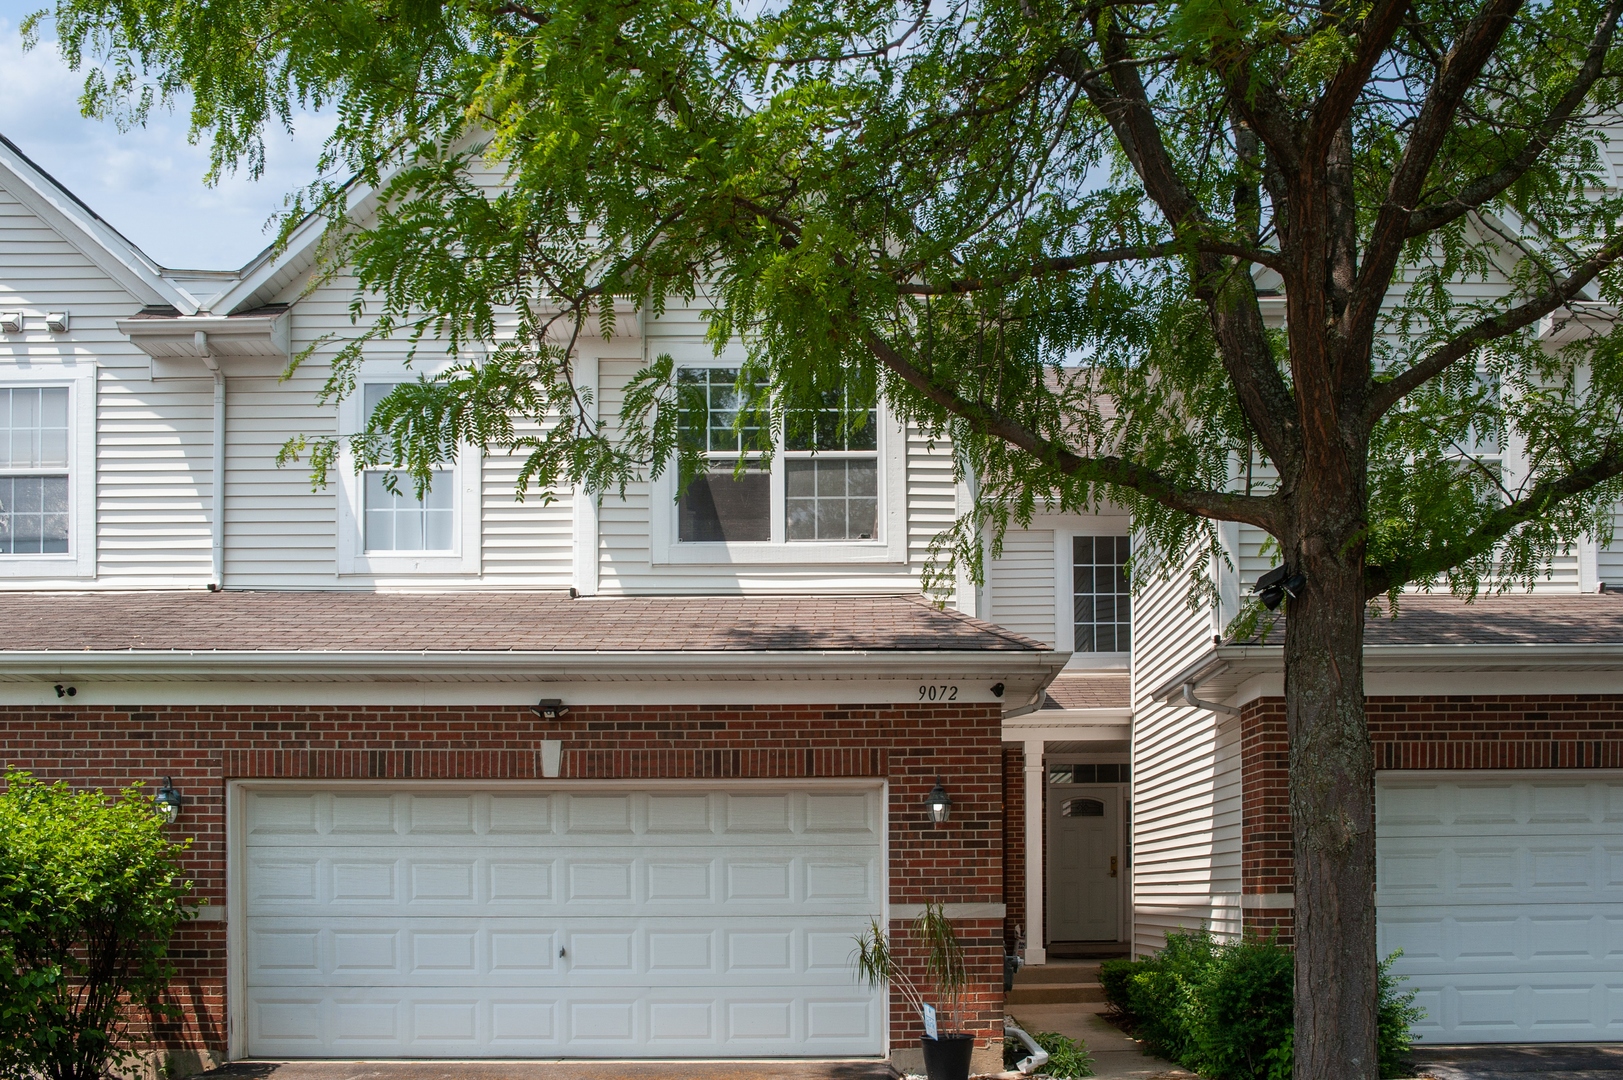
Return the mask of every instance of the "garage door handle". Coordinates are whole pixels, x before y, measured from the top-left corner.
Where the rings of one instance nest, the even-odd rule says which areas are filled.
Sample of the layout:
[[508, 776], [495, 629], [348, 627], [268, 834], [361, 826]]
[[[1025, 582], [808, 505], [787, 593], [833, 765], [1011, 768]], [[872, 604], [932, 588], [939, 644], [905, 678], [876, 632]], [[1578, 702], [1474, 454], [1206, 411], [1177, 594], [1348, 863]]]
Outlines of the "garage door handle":
[[564, 958], [566, 953], [566, 948], [560, 947], [558, 954], [559, 958]]
[[1110, 857], [1110, 865], [1109, 876], [1115, 879], [1118, 875], [1118, 856], [1114, 855]]

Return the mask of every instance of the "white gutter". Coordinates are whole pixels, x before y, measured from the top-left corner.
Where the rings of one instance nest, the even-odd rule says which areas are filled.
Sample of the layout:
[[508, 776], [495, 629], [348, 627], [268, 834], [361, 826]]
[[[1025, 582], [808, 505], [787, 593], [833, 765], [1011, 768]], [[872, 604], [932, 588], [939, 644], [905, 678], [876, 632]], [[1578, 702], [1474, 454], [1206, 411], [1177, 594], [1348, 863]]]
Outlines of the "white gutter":
[[225, 374], [217, 358], [210, 353], [207, 331], [197, 330], [194, 335], [194, 341], [198, 354], [213, 376], [213, 430], [212, 459], [211, 564], [210, 591], [220, 591], [224, 586], [225, 441], [226, 437], [226, 389]]

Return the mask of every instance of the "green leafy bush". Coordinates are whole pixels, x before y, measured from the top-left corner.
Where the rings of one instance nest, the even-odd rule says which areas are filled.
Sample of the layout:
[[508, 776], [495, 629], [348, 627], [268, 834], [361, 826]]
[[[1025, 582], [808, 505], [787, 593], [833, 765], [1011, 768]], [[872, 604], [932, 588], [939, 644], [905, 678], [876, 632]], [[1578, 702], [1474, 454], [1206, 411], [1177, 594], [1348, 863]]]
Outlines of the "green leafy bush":
[[[1092, 1060], [1083, 1043], [1056, 1032], [1028, 1032], [1040, 1047], [1049, 1054], [1049, 1060], [1040, 1071], [1040, 1075], [1059, 1080], [1077, 1080], [1093, 1075]], [[1030, 1053], [1025, 1044], [1015, 1037], [1007, 1036], [1004, 1043], [1004, 1063], [1006, 1069], [1012, 1070]], [[1016, 1025], [1025, 1028], [1015, 1017]]]
[[[1115, 1018], [1156, 1053], [1214, 1080], [1290, 1080], [1292, 1067], [1294, 958], [1291, 951], [1272, 940], [1220, 944], [1203, 930], [1170, 934], [1163, 952], [1147, 959], [1110, 961], [1101, 966], [1100, 981]], [[1425, 1014], [1414, 1003], [1414, 992], [1402, 992], [1389, 967], [1397, 954], [1381, 964], [1378, 1011], [1378, 1059], [1381, 1078], [1404, 1076], [1403, 1060], [1411, 1045], [1411, 1026]]]
[[74, 793], [64, 783], [42, 784], [26, 773], [7, 770], [5, 791], [0, 794], [0, 1077], [60, 1080], [97, 1080], [132, 1056], [124, 1023], [127, 1004], [145, 1004], [162, 1013], [158, 1000], [173, 971], [166, 959], [168, 939], [184, 915], [183, 900], [191, 890], [174, 858], [184, 845], [169, 842], [150, 799], [133, 787], [114, 800], [94, 791]]

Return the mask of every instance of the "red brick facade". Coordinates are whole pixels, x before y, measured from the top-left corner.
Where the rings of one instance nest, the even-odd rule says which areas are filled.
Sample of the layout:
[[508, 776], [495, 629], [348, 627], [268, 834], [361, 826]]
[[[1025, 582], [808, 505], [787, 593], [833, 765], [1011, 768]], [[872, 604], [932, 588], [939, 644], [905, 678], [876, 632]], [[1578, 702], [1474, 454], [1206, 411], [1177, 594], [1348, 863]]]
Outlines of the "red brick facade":
[[[1399, 696], [1367, 698], [1367, 711], [1377, 770], [1623, 768], [1623, 695], [1484, 695], [1480, 696]], [[1283, 699], [1266, 697], [1245, 705], [1241, 717], [1242, 793], [1242, 892], [1250, 897], [1274, 897], [1293, 893], [1293, 865], [1288, 793], [1288, 743]], [[1243, 927], [1257, 933], [1277, 932], [1288, 943], [1294, 922], [1289, 908], [1248, 907], [1243, 912]]]
[[[194, 840], [186, 861], [199, 895], [217, 906], [225, 901], [224, 797], [227, 780], [254, 778], [393, 779], [539, 779], [541, 739], [563, 740], [562, 779], [741, 778], [883, 778], [889, 782], [890, 902], [996, 903], [1003, 899], [1003, 766], [998, 705], [945, 706], [683, 706], [573, 707], [559, 720], [543, 720], [524, 708], [241, 706], [0, 707], [0, 760], [44, 778], [110, 791], [170, 775], [187, 800], [180, 828]], [[192, 923], [177, 936], [172, 953], [179, 973], [171, 991], [185, 1021], [164, 1031], [164, 1046], [226, 1050], [226, 924], [215, 921]], [[983, 1043], [1001, 1045], [1003, 922], [994, 918], [959, 923], [973, 966], [968, 1021]], [[955, 800], [951, 823], [937, 827], [929, 821], [922, 802], [939, 774]], [[917, 1047], [918, 1021], [898, 1004], [893, 1010], [892, 1044]]]
[[1014, 951], [1026, 921], [1025, 900], [1026, 874], [1024, 754], [1024, 744], [1010, 743], [1002, 746], [1004, 798], [1004, 842], [1002, 862], [1006, 911], [1004, 923], [1004, 937], [1010, 952]]

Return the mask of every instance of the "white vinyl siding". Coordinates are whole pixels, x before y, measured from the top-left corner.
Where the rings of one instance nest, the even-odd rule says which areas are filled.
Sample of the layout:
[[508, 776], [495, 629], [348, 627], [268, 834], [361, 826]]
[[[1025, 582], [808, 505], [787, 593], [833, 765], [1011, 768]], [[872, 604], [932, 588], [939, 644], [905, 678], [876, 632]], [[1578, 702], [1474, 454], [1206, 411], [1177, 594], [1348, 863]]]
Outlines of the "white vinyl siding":
[[[150, 360], [118, 330], [114, 322], [131, 314], [151, 299], [136, 296], [35, 211], [0, 176], [0, 310], [24, 312], [24, 332], [0, 336], [0, 385], [22, 382], [73, 384], [82, 397], [83, 423], [84, 456], [76, 471], [85, 484], [74, 495], [76, 512], [82, 510], [84, 539], [78, 559], [0, 579], [0, 587], [13, 589], [82, 588], [94, 577], [96, 586], [115, 589], [202, 586], [209, 577], [210, 422], [213, 386], [203, 381], [160, 384], [149, 381]], [[53, 334], [44, 327], [45, 312], [66, 311], [72, 319], [68, 333]]]
[[1056, 625], [1055, 531], [1048, 529], [1011, 529], [1004, 535], [1001, 556], [988, 561], [987, 581], [990, 621], [1045, 643], [1054, 644]]
[[[1207, 927], [1220, 934], [1237, 935], [1240, 929], [1241, 862], [1240, 857], [1241, 789], [1238, 718], [1220, 717], [1209, 711], [1155, 701], [1148, 693], [1211, 647], [1214, 623], [1208, 615], [1190, 612], [1187, 602], [1188, 561], [1164, 581], [1150, 568], [1142, 568], [1135, 592], [1135, 647], [1132, 666], [1133, 734], [1133, 829], [1134, 951], [1139, 954], [1160, 948], [1169, 929]], [[1210, 561], [1203, 551], [1192, 559], [1203, 567]]]

